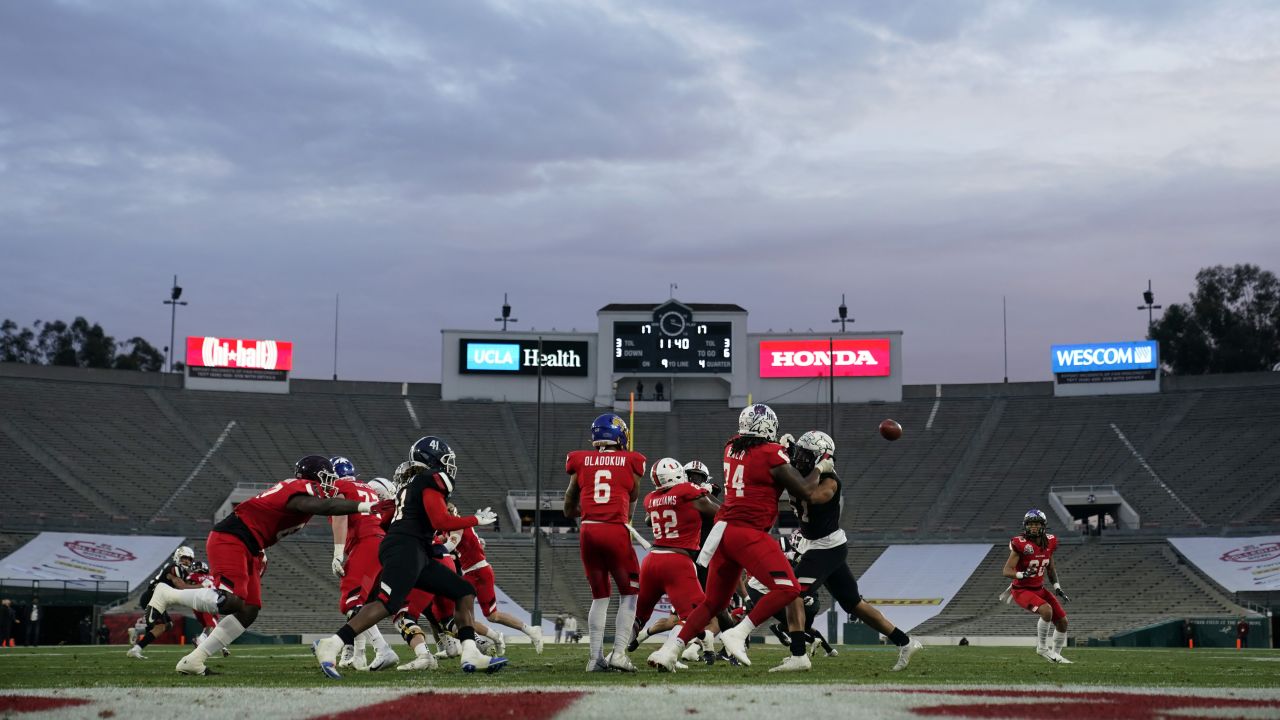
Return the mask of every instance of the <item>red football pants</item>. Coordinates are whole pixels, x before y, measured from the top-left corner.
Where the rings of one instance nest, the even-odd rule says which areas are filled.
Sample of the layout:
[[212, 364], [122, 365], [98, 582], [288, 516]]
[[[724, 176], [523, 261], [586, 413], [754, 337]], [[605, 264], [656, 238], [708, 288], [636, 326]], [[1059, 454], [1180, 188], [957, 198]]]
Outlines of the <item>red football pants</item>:
[[610, 578], [616, 586], [620, 595], [636, 595], [639, 591], [639, 568], [629, 533], [624, 524], [591, 522], [581, 524], [580, 537], [580, 554], [593, 599], [609, 598], [611, 594]]
[[679, 635], [681, 640], [687, 642], [702, 633], [713, 616], [727, 607], [730, 597], [736, 590], [741, 573], [744, 569], [768, 588], [769, 592], [757, 602], [748, 617], [757, 627], [786, 606], [799, 595], [799, 586], [792, 569], [776, 540], [766, 532], [742, 526], [727, 525], [709, 564], [705, 602], [698, 606], [686, 621]]
[[1036, 613], [1042, 605], [1049, 605], [1052, 610], [1051, 621], [1056, 622], [1066, 617], [1065, 610], [1051, 592], [1042, 586], [1038, 588], [1013, 588], [1011, 594], [1015, 603], [1031, 612]]
[[694, 561], [684, 552], [654, 548], [646, 557], [641, 567], [636, 619], [642, 625], [648, 622], [655, 606], [665, 592], [678, 617], [688, 619], [696, 607], [704, 602], [704, 593], [698, 579]]

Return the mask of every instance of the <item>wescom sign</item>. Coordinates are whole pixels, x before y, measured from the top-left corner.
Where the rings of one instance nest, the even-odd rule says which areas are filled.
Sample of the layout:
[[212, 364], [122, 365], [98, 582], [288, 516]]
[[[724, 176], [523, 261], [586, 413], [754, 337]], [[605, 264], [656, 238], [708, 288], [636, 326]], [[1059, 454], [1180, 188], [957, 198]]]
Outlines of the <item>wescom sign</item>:
[[891, 375], [891, 344], [888, 338], [860, 339], [812, 340], [760, 341], [760, 378], [785, 378], [827, 376], [831, 374], [840, 377], [882, 377]]

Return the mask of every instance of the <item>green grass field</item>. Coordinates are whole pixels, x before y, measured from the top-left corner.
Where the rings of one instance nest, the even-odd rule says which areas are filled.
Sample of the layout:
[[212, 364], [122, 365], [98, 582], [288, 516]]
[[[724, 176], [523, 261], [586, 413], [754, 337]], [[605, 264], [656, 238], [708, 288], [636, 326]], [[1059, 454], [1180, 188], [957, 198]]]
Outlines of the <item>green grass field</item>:
[[[644, 666], [636, 675], [584, 673], [587, 646], [550, 646], [540, 657], [524, 644], [509, 647], [510, 666], [495, 674], [465, 675], [452, 659], [433, 672], [408, 673], [389, 670], [376, 673], [347, 671], [341, 685], [378, 687], [463, 687], [497, 689], [506, 687], [699, 685], [872, 684], [932, 685], [936, 684], [1272, 688], [1280, 684], [1280, 651], [1083, 648], [1069, 648], [1066, 654], [1075, 665], [1053, 665], [1036, 656], [1030, 648], [926, 647], [903, 673], [889, 672], [897, 653], [892, 648], [842, 647], [837, 658], [815, 657], [811, 673], [770, 674], [766, 671], [782, 659], [784, 650], [775, 646], [753, 648], [753, 667], [744, 668], [718, 663], [712, 667], [698, 665], [674, 674], [659, 674]], [[302, 687], [339, 685], [321, 675], [307, 646], [234, 646], [232, 658], [211, 660], [208, 666], [222, 674], [212, 677], [186, 677], [175, 674], [174, 665], [187, 649], [174, 646], [153, 646], [144, 662], [125, 657], [125, 646], [97, 647], [16, 648], [0, 650], [0, 689], [123, 687]], [[632, 657], [641, 663], [651, 647], [647, 646]], [[402, 658], [409, 658], [407, 648], [399, 647]]]

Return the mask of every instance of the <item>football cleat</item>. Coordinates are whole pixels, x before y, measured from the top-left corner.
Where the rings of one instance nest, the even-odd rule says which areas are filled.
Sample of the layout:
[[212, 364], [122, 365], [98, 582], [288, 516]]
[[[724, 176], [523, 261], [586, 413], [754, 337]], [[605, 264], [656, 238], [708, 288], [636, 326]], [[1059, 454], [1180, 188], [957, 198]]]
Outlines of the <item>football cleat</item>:
[[325, 675], [332, 679], [342, 679], [337, 667], [338, 657], [345, 645], [340, 638], [335, 635], [314, 641], [312, 649], [320, 668]]
[[138, 659], [147, 659], [143, 653], [141, 647], [134, 645], [127, 651], [126, 655], [131, 658]]
[[344, 646], [338, 662], [338, 666], [341, 670], [349, 667], [353, 664], [354, 654], [354, 648], [350, 645]]
[[1075, 664], [1070, 660], [1061, 655], [1060, 653], [1055, 650], [1053, 653], [1057, 658], [1057, 662], [1061, 664]]
[[745, 666], [750, 666], [751, 662], [747, 654], [746, 645], [749, 637], [746, 633], [739, 631], [745, 626], [741, 624], [720, 633], [719, 637], [726, 651], [730, 657]]
[[610, 672], [611, 670], [608, 664], [603, 657], [591, 657], [586, 666], [585, 672], [591, 673], [594, 672]]
[[656, 669], [660, 672], [674, 672], [679, 658], [679, 648], [677, 643], [667, 642], [658, 650], [650, 654], [647, 660], [648, 665]]
[[703, 663], [709, 666], [714, 665], [718, 656], [715, 652], [708, 650], [704, 650], [703, 654], [701, 659]]
[[372, 662], [369, 663], [368, 669], [371, 671], [377, 671], [397, 665], [400, 661], [399, 656], [388, 646], [379, 650]]
[[353, 652], [351, 667], [356, 670], [361, 671], [367, 671], [369, 667], [368, 661], [363, 647], [359, 652]]
[[204, 665], [203, 659], [193, 658], [194, 652], [183, 657], [177, 664], [175, 668], [178, 673], [186, 675], [205, 676], [215, 674]]
[[924, 647], [920, 641], [916, 639], [912, 639], [908, 644], [900, 647], [898, 659], [892, 669], [894, 671], [900, 671], [904, 669], [908, 666], [911, 656]]
[[789, 672], [808, 671], [813, 667], [808, 655], [803, 654], [798, 656], [792, 655], [787, 656], [779, 665], [774, 667], [769, 670], [770, 673], [777, 672]]
[[776, 622], [770, 625], [770, 630], [783, 646], [790, 646], [790, 634], [783, 628], [781, 623]]
[[636, 672], [637, 670], [625, 653], [615, 651], [610, 653], [606, 660], [606, 663], [610, 669], [622, 672]]
[[1066, 659], [1050, 648], [1046, 647], [1047, 648], [1037, 648], [1036, 653], [1052, 663], [1059, 664]]
[[690, 667], [682, 662], [677, 661], [674, 666], [675, 670], [686, 670]]
[[529, 636], [533, 645], [534, 650], [536, 654], [542, 654], [544, 649], [544, 640], [541, 628], [535, 628], [537, 627], [531, 629]]
[[483, 670], [490, 673], [500, 670], [507, 662], [506, 657], [489, 657], [480, 651], [473, 640], [462, 641], [461, 660], [461, 666], [464, 672], [471, 673], [477, 670]]
[[396, 671], [408, 671], [431, 670], [438, 668], [438, 661], [431, 653], [426, 653], [417, 657], [408, 663], [399, 665]]
[[681, 655], [681, 660], [688, 662], [697, 662], [701, 660], [703, 651], [701, 641], [696, 639], [691, 641], [686, 647], [684, 651]]
[[838, 651], [834, 646], [830, 650], [825, 653], [826, 657], [834, 657], [838, 656]]

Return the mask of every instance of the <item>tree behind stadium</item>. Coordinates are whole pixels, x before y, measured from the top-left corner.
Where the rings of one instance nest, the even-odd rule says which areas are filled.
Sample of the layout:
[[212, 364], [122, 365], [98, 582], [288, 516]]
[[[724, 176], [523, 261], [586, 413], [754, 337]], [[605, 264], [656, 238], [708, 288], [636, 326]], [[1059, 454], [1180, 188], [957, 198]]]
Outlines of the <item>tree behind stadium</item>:
[[1162, 362], [1173, 374], [1227, 373], [1271, 370], [1280, 360], [1280, 282], [1273, 273], [1250, 263], [1228, 267], [1220, 265], [1202, 269], [1196, 274], [1197, 287], [1186, 304], [1173, 304], [1166, 309], [1163, 316], [1151, 326], [1148, 337], [1159, 342]]
[[0, 323], [0, 362], [149, 371], [160, 371], [164, 364], [164, 356], [142, 337], [134, 337], [120, 344], [96, 323], [90, 324], [84, 317], [78, 317], [69, 324], [63, 321], [42, 322], [37, 319], [30, 328], [20, 328], [11, 318]]

